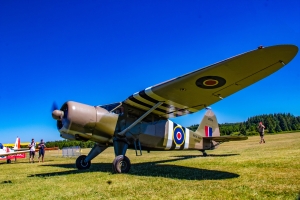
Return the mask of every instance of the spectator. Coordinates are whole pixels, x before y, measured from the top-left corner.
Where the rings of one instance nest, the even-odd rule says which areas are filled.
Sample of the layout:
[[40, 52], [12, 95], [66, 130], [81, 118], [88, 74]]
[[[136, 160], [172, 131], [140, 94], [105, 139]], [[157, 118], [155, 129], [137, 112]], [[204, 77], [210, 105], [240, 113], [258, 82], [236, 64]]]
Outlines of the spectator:
[[262, 142], [265, 143], [264, 136], [264, 131], [265, 127], [262, 123], [261, 121], [258, 126], [258, 131], [260, 135], [261, 140], [260, 141], [259, 143], [261, 144]]
[[29, 154], [30, 152], [29, 162], [35, 163], [34, 162], [34, 158], [35, 154], [36, 144], [34, 141], [34, 139], [32, 139], [32, 141], [28, 146], [30, 150]]
[[44, 158], [45, 150], [46, 146], [42, 138], [41, 141], [39, 145], [38, 144], [39, 150], [39, 155], [38, 159], [40, 163], [40, 157], [42, 157], [42, 162], [44, 162]]

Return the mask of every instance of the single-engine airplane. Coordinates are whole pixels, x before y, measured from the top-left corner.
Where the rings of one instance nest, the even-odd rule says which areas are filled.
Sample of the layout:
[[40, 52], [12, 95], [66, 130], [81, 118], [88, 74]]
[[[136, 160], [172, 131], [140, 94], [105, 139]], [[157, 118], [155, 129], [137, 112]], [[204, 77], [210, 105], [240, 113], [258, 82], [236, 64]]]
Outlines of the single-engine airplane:
[[185, 115], [199, 111], [240, 90], [270, 75], [290, 62], [296, 55], [299, 47], [292, 45], [278, 45], [264, 48], [260, 46], [255, 50], [235, 56], [214, 64], [145, 89], [130, 96], [122, 102], [106, 105], [92, 106], [70, 101], [64, 103], [60, 109], [53, 109], [52, 116], [57, 122], [57, 126], [61, 137], [72, 140], [95, 141], [96, 143], [87, 156], [82, 155], [77, 158], [75, 166], [79, 169], [90, 169], [91, 160], [101, 153], [110, 145], [114, 147], [115, 157], [112, 165], [114, 173], [126, 173], [130, 170], [131, 164], [129, 158], [125, 155], [128, 148], [136, 149], [136, 155], [142, 155], [142, 150], [183, 150], [188, 149], [199, 150], [206, 156], [205, 150], [215, 149], [220, 143], [228, 141], [245, 140], [246, 136], [220, 136], [217, 120], [214, 114], [209, 108], [206, 112], [204, 118], [195, 132], [173, 122], [168, 119]]
[[30, 151], [29, 150], [25, 150], [22, 148], [20, 148], [20, 138], [17, 137], [16, 140], [15, 144], [13, 148], [5, 147], [0, 143], [0, 160], [7, 160], [7, 163], [11, 163], [11, 159], [15, 159], [15, 162], [17, 158], [26, 158], [26, 153]]

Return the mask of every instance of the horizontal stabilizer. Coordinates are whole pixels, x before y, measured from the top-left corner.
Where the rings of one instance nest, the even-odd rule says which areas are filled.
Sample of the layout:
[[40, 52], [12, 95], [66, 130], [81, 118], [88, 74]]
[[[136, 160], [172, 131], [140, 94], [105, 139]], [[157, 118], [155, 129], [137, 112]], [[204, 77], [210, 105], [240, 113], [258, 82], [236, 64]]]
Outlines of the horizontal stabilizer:
[[246, 140], [249, 138], [246, 136], [218, 136], [216, 137], [203, 137], [203, 139], [207, 139], [216, 141], [217, 142], [224, 142], [235, 141]]

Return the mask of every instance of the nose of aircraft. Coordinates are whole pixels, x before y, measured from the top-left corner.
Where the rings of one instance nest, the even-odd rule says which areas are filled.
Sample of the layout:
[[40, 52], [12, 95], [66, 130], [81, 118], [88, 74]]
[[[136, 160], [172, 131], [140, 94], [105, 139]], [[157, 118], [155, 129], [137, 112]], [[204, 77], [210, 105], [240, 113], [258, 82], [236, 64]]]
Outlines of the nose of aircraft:
[[96, 122], [97, 114], [96, 108], [93, 106], [88, 105], [79, 103], [78, 102], [68, 101], [69, 102], [65, 102], [61, 108], [53, 110], [52, 114], [52, 118], [57, 121], [57, 126], [58, 130], [62, 129], [63, 127], [67, 130], [70, 131], [74, 131], [83, 133], [88, 132], [92, 132]]
[[61, 120], [63, 118], [64, 114], [64, 112], [60, 110], [54, 110], [52, 113], [52, 118], [56, 120]]

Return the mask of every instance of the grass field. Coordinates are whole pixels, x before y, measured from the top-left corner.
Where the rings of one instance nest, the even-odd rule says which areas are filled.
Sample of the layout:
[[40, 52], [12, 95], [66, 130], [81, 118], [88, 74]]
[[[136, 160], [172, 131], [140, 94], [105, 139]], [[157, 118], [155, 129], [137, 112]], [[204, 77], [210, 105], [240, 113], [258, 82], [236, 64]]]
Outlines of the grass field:
[[[185, 151], [143, 152], [143, 156], [135, 156], [135, 151], [129, 150], [127, 156], [131, 159], [132, 167], [129, 174], [111, 174], [111, 164], [114, 158], [113, 148], [109, 148], [93, 160], [91, 170], [79, 171], [75, 168], [75, 158], [62, 158], [61, 155], [57, 156], [58, 151], [46, 152], [45, 163], [28, 163], [27, 159], [20, 159], [16, 163], [8, 164], [0, 160], [0, 190], [2, 199], [106, 199], [226, 199], [297, 199], [300, 191], [300, 133], [287, 133], [289, 134], [267, 135], [265, 144], [259, 144], [259, 136], [254, 136], [245, 141], [224, 143], [216, 150], [207, 152], [211, 156], [203, 157], [199, 151]], [[87, 154], [89, 150], [84, 148], [83, 154]]]

